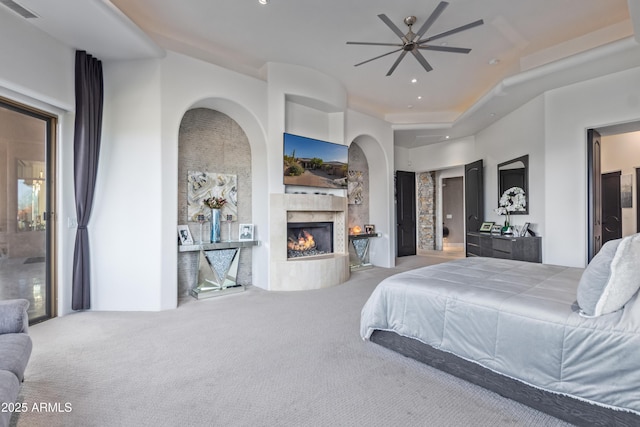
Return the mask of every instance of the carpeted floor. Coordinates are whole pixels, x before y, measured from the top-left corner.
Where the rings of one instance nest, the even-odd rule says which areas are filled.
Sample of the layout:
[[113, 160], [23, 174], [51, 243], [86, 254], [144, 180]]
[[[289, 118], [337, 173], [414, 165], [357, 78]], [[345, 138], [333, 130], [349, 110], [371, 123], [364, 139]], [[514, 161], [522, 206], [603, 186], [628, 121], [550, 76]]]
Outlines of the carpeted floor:
[[13, 426], [397, 426], [565, 426], [563, 422], [363, 340], [359, 336], [360, 309], [379, 281], [395, 272], [427, 264], [448, 261], [444, 256], [418, 256], [401, 259], [396, 269], [374, 268], [353, 273], [349, 282], [328, 289], [300, 292], [269, 292], [250, 287], [246, 292], [207, 300], [185, 299], [176, 310], [153, 313], [129, 312], [86, 312], [53, 319], [30, 328], [34, 349], [20, 397], [29, 410], [12, 419]]

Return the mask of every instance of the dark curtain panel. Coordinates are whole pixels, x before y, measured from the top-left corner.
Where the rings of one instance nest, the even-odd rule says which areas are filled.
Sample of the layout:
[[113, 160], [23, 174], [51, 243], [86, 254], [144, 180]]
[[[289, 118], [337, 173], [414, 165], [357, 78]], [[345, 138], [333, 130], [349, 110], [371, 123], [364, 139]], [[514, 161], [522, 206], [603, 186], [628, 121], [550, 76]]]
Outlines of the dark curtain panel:
[[100, 147], [103, 104], [103, 82], [102, 65], [100, 61], [83, 51], [76, 51], [75, 66], [75, 85], [76, 109], [74, 143], [74, 181], [77, 221], [78, 223], [73, 262], [72, 310], [82, 310], [90, 308], [90, 264], [89, 241], [87, 226], [90, 218], [97, 172]]

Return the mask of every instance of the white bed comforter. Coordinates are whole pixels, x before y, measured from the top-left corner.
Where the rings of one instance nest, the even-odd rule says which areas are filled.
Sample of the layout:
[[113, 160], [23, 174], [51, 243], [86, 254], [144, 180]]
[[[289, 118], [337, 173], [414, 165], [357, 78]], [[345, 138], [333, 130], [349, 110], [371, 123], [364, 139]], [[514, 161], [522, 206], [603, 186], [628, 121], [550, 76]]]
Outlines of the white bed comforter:
[[622, 310], [596, 318], [586, 318], [579, 315], [576, 300], [576, 291], [583, 269], [483, 258], [466, 258], [397, 274], [382, 281], [372, 294], [361, 313], [361, 336], [367, 340], [374, 330], [393, 331], [402, 336], [414, 338], [441, 350], [447, 351], [497, 372], [541, 389], [564, 394], [604, 406], [640, 413], [640, 305], [636, 294]]

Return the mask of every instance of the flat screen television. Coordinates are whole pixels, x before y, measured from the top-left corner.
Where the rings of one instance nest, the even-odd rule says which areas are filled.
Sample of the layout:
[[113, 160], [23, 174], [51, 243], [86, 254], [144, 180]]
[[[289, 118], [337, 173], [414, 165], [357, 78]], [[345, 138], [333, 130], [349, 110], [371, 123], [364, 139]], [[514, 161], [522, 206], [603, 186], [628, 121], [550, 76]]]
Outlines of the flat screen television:
[[284, 132], [283, 143], [284, 160], [283, 167], [285, 185], [292, 185], [313, 187], [347, 189], [348, 146], [310, 138], [291, 134]]

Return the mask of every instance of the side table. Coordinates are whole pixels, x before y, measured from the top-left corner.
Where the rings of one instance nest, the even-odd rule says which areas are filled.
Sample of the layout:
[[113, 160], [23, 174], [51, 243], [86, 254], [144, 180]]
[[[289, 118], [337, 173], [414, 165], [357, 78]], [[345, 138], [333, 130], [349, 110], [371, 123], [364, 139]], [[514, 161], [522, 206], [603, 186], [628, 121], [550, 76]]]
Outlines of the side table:
[[244, 286], [236, 284], [239, 259], [240, 252], [242, 248], [259, 245], [259, 241], [227, 241], [215, 243], [208, 243], [189, 245], [178, 245], [178, 252], [188, 252], [199, 251], [198, 270], [198, 275], [197, 282], [191, 291], [191, 295], [198, 299], [208, 298], [218, 296], [244, 291]]
[[349, 253], [350, 271], [358, 270], [373, 267], [369, 260], [369, 253], [370, 239], [374, 237], [379, 237], [381, 233], [369, 233], [367, 234], [354, 234], [348, 236], [349, 242]]

